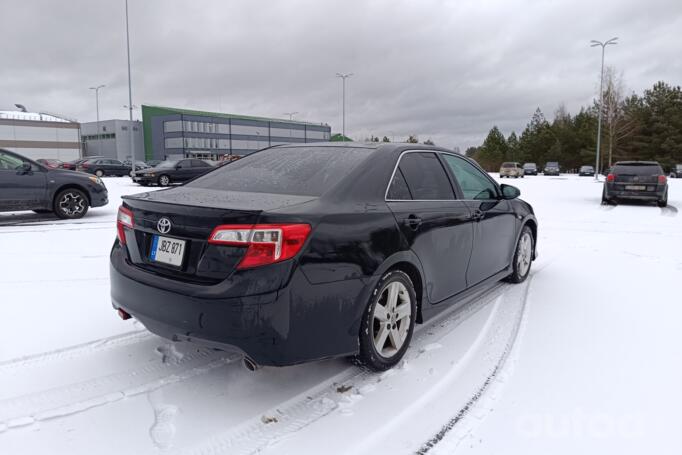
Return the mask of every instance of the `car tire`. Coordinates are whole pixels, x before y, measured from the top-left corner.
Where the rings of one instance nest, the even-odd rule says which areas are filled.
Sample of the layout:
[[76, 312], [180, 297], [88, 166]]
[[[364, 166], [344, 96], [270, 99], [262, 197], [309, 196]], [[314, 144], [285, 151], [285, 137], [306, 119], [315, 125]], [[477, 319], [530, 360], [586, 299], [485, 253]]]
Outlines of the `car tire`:
[[378, 282], [373, 292], [364, 314], [359, 333], [359, 353], [354, 359], [355, 363], [375, 371], [384, 371], [393, 367], [402, 359], [409, 346], [414, 330], [417, 310], [416, 295], [412, 281], [407, 274], [399, 270], [393, 270], [386, 273]]
[[132, 178], [134, 175], [133, 171], [131, 171], [133, 170], [129, 171], [128, 176]]
[[79, 189], [69, 188], [58, 193], [54, 201], [54, 212], [59, 218], [66, 219], [78, 219], [83, 217], [87, 213], [89, 206], [89, 202], [85, 193]]
[[601, 204], [604, 205], [614, 205], [614, 201], [606, 196], [606, 191], [604, 187], [602, 194]]
[[534, 245], [535, 241], [532, 231], [528, 225], [525, 225], [522, 230], [516, 245], [512, 265], [512, 273], [507, 277], [507, 281], [514, 283], [520, 283], [524, 281], [529, 274], [533, 260]]
[[96, 176], [101, 178], [102, 177], [106, 174], [105, 173], [103, 170], [99, 169], [98, 168], [95, 172], [95, 174]]
[[157, 182], [159, 186], [168, 186], [171, 184], [171, 180], [169, 176], [164, 174], [164, 175], [159, 176], [159, 177]]
[[667, 207], [668, 197], [668, 195], [667, 190], [666, 193], [664, 195], [663, 199], [662, 199], [658, 201], [657, 202], [658, 207], [664, 208]]

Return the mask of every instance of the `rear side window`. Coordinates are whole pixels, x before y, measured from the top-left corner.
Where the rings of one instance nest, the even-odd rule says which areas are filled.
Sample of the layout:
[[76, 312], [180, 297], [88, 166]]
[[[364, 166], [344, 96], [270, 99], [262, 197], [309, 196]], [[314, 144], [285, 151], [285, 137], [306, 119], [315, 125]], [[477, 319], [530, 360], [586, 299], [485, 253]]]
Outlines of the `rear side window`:
[[402, 156], [400, 160], [399, 169], [402, 173], [413, 199], [418, 200], [450, 200], [455, 199], [452, 187], [445, 171], [438, 158], [434, 153], [427, 152], [419, 153], [408, 153]]
[[635, 163], [631, 164], [616, 164], [613, 168], [611, 172], [618, 175], [632, 175], [643, 176], [662, 175], [663, 171], [660, 165], [656, 164], [644, 164]]
[[411, 200], [412, 196], [410, 192], [405, 179], [401, 171], [398, 167], [395, 174], [387, 193], [387, 199], [392, 200]]
[[443, 155], [445, 161], [452, 171], [463, 193], [465, 199], [472, 200], [484, 200], [497, 198], [498, 193], [496, 185], [482, 172], [477, 168], [466, 160], [450, 155]]
[[339, 182], [366, 159], [375, 149], [344, 147], [312, 147], [275, 147], [258, 152], [232, 162], [191, 182], [187, 186], [221, 190], [313, 196], [319, 196]]
[[201, 160], [197, 159], [192, 159], [191, 162], [192, 167], [202, 168], [203, 167], [209, 167], [211, 166], [207, 163]]

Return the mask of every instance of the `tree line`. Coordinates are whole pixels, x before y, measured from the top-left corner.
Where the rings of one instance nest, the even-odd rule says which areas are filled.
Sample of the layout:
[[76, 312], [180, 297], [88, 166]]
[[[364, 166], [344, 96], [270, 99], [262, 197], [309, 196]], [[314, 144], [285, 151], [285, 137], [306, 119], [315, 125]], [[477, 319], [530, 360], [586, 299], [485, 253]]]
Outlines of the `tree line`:
[[[682, 164], [682, 91], [679, 86], [672, 86], [664, 82], [658, 82], [641, 94], [624, 95], [622, 78], [610, 67], [605, 74], [602, 110], [602, 124], [600, 154], [600, 169], [605, 169], [615, 162], [625, 160], [656, 160], [667, 170], [674, 164]], [[513, 132], [506, 138], [496, 125], [492, 128], [481, 146], [468, 148], [465, 153], [475, 159], [488, 171], [496, 171], [504, 161], [535, 162], [540, 168], [548, 161], [558, 161], [564, 170], [576, 169], [583, 165], [594, 165], [596, 158], [597, 126], [600, 106], [597, 99], [592, 106], [584, 107], [575, 115], [570, 115], [562, 105], [558, 107], [550, 123], [538, 107], [520, 136]]]

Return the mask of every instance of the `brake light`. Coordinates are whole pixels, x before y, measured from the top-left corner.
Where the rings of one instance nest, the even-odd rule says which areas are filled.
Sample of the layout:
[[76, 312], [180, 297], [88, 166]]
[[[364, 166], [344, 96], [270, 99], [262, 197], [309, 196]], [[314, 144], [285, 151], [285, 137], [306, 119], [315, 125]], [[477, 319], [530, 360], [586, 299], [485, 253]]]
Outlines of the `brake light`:
[[262, 266], [283, 261], [294, 257], [302, 248], [311, 230], [310, 224], [258, 224], [256, 225], [222, 225], [215, 228], [208, 239], [209, 244], [240, 246], [247, 247], [247, 251], [238, 265], [236, 269], [244, 269]]
[[118, 212], [117, 219], [117, 230], [119, 242], [123, 245], [125, 245], [126, 241], [124, 228], [126, 227], [132, 229], [133, 229], [133, 213], [128, 209], [120, 205]]
[[615, 179], [615, 175], [610, 173], [610, 174], [607, 175], [607, 182], [613, 182]]
[[658, 178], [658, 183], [664, 185], [662, 184], [666, 184], [667, 180], [666, 176], [664, 175], [659, 175]]

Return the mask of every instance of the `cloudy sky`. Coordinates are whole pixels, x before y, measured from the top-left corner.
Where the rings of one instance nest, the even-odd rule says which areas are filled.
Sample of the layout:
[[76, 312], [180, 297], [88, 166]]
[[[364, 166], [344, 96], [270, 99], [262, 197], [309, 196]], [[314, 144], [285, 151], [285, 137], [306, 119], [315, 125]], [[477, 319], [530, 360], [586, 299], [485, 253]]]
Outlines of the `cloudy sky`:
[[[550, 117], [561, 102], [572, 112], [589, 103], [598, 91], [600, 50], [588, 47], [591, 39], [605, 40], [618, 35], [621, 43], [607, 49], [607, 63], [623, 73], [627, 90], [640, 92], [659, 80], [682, 86], [682, 0], [537, 1], [531, 0], [383, 1], [129, 0], [133, 93], [134, 105], [151, 104], [282, 118], [284, 112], [298, 111], [296, 119], [330, 123], [334, 132], [341, 130], [341, 83], [334, 73], [353, 72], [347, 86], [347, 133], [358, 140], [372, 134], [403, 139], [410, 133], [448, 147], [478, 145], [494, 123], [505, 133], [522, 130], [537, 106]], [[3, 0], [0, 6], [0, 64], [0, 111], [22, 102], [29, 110], [55, 112], [87, 122], [96, 119], [94, 94], [88, 86], [107, 84], [100, 94], [100, 118], [127, 118], [127, 89], [124, 0]]]

